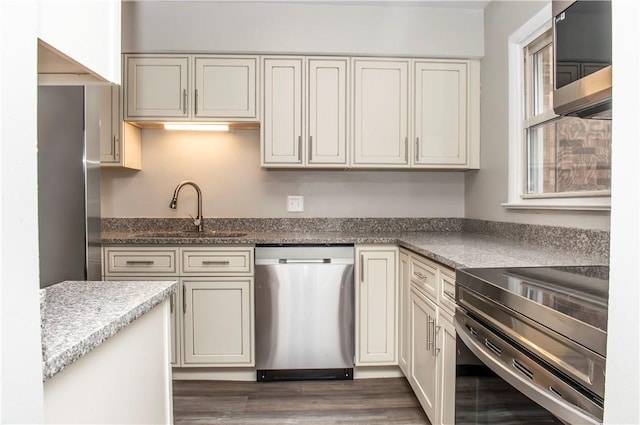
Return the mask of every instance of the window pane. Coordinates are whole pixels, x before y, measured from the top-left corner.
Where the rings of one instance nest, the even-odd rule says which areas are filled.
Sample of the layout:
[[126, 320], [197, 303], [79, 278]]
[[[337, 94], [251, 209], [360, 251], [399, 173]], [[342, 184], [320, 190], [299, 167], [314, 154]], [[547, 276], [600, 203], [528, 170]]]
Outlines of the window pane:
[[527, 194], [535, 194], [610, 190], [611, 168], [611, 121], [597, 120], [588, 120], [568, 117], [554, 120], [528, 129], [527, 134]]
[[552, 109], [553, 71], [553, 61], [551, 45], [547, 45], [533, 55], [533, 74], [534, 92], [533, 96], [534, 104], [534, 116]]

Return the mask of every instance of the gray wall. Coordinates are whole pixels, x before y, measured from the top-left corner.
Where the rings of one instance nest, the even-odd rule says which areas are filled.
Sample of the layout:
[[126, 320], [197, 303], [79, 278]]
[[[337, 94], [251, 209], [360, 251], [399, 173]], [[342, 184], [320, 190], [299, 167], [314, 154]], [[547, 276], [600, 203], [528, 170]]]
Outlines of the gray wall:
[[429, 56], [480, 58], [483, 53], [483, 10], [448, 9], [412, 6], [397, 7], [387, 6], [319, 4], [275, 3], [236, 1], [147, 1], [123, 1], [122, 10], [123, 23], [122, 52], [228, 52], [345, 54]]
[[[169, 198], [178, 182], [185, 179], [195, 180], [204, 190], [204, 216], [233, 217], [394, 217], [462, 217], [464, 213], [464, 174], [460, 172], [368, 171], [270, 171], [259, 168], [259, 131], [242, 131], [226, 134], [171, 133], [147, 128], [143, 132], [143, 171], [105, 170], [102, 174], [102, 216], [107, 217], [183, 217], [194, 210], [193, 191], [185, 187], [176, 212], [168, 208]], [[442, 9], [415, 6], [393, 7], [389, 6], [317, 4], [190, 1], [125, 1], [123, 5], [123, 52], [222, 52], [340, 54], [479, 58], [483, 55], [482, 10]], [[286, 195], [305, 195], [305, 213], [286, 213]]]
[[[231, 133], [173, 132], [157, 129], [143, 129], [143, 171], [127, 171], [102, 168], [102, 217], [187, 217], [188, 212], [195, 216], [195, 191], [187, 186], [181, 191], [177, 211], [171, 210], [168, 206], [174, 189], [179, 182], [186, 179], [194, 180], [201, 188], [204, 196], [203, 207], [205, 217], [462, 217], [464, 213], [464, 174], [459, 172], [363, 171], [304, 171], [268, 170], [260, 168], [259, 132], [255, 130], [236, 131]], [[286, 195], [305, 195], [305, 213], [286, 213]]]
[[508, 201], [508, 60], [507, 41], [509, 36], [546, 5], [545, 1], [493, 1], [485, 8], [484, 25], [485, 55], [481, 62], [481, 170], [465, 173], [465, 217], [479, 219], [600, 229], [608, 230], [610, 221], [608, 212], [587, 212], [529, 211], [507, 210], [500, 205]]

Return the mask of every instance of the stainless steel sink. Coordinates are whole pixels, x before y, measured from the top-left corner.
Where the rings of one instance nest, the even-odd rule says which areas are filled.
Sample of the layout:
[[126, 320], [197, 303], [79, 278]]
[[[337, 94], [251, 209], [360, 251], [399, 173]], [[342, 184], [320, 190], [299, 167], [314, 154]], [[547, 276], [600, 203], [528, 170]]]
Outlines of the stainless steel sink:
[[246, 233], [242, 232], [218, 231], [206, 231], [202, 232], [188, 231], [159, 231], [155, 232], [142, 232], [140, 236], [162, 238], [234, 238], [246, 236]]

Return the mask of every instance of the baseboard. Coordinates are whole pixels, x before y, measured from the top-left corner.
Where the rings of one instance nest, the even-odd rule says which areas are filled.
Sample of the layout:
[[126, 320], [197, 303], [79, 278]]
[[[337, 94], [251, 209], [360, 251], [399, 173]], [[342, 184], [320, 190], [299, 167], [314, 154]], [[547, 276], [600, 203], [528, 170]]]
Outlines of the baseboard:
[[173, 368], [173, 380], [198, 380], [241, 381], [256, 381], [256, 368]]
[[365, 367], [362, 366], [354, 368], [354, 379], [362, 379], [385, 378], [400, 377], [404, 377], [403, 373], [399, 366], [375, 366]]

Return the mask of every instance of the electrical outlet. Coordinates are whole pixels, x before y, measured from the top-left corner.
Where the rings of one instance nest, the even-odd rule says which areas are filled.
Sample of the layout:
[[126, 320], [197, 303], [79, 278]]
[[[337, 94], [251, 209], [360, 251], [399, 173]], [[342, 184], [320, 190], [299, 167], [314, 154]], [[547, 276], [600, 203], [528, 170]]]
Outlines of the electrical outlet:
[[287, 196], [287, 211], [290, 212], [303, 212], [304, 210], [304, 197], [302, 196]]

